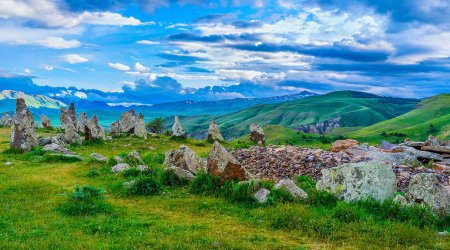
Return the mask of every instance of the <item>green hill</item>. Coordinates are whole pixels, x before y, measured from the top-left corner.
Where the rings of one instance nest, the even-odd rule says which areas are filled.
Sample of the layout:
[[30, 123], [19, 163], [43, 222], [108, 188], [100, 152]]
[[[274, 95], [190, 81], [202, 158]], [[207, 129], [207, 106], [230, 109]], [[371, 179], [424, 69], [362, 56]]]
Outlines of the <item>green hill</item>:
[[278, 125], [304, 132], [326, 133], [337, 127], [345, 127], [366, 126], [398, 116], [414, 109], [419, 100], [411, 99], [384, 97], [366, 93], [350, 91], [338, 91], [318, 96], [308, 97], [303, 99], [281, 103], [273, 104], [257, 105], [240, 111], [218, 116], [205, 116], [181, 117], [182, 123], [193, 136], [202, 137], [207, 129], [211, 120], [215, 119], [218, 123], [222, 132], [226, 138], [236, 138], [248, 133], [248, 129], [251, 123], [257, 123], [263, 126], [272, 125]]
[[450, 94], [441, 94], [424, 100], [417, 105], [417, 108], [409, 112], [398, 117], [375, 124], [347, 134], [347, 136], [364, 140], [371, 142], [379, 142], [380, 140], [401, 141], [408, 137], [414, 140], [425, 140], [430, 133], [437, 136], [442, 139], [450, 139]]

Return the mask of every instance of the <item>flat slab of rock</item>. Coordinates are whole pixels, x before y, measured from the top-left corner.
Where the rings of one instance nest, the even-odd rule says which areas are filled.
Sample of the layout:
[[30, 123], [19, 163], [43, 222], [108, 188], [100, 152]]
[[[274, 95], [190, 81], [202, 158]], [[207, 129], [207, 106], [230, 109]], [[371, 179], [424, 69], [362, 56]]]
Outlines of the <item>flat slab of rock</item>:
[[112, 172], [115, 173], [119, 173], [127, 170], [131, 168], [129, 164], [125, 163], [120, 163], [116, 165], [111, 168]]
[[275, 185], [274, 188], [284, 188], [288, 190], [294, 198], [306, 199], [308, 198], [308, 194], [303, 190], [297, 186], [293, 180], [286, 179], [278, 181]]
[[173, 171], [173, 173], [181, 179], [189, 180], [190, 181], [194, 179], [196, 177], [190, 171], [177, 167], [170, 167], [169, 170]]
[[347, 149], [351, 147], [355, 146], [359, 144], [359, 142], [353, 139], [347, 139], [345, 140], [338, 140], [334, 142], [333, 142], [331, 151], [334, 152], [339, 152]]
[[421, 150], [426, 151], [433, 152], [441, 154], [450, 154], [450, 147], [448, 146], [423, 146], [422, 145]]
[[379, 161], [370, 161], [368, 162], [352, 163], [346, 164], [333, 168], [322, 170], [322, 177], [319, 181], [316, 186], [317, 189], [327, 191], [336, 194], [338, 198], [348, 201], [352, 201], [364, 199], [370, 197], [380, 201], [383, 201], [390, 198], [393, 198], [397, 189], [396, 180], [396, 176], [391, 166]]

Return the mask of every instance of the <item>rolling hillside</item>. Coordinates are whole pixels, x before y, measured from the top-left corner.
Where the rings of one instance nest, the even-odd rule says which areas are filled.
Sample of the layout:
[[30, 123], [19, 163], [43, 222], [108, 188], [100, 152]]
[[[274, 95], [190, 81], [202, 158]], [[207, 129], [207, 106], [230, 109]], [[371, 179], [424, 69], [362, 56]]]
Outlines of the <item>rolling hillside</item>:
[[226, 138], [237, 138], [248, 132], [248, 128], [251, 123], [257, 123], [263, 126], [270, 125], [279, 125], [307, 133], [326, 133], [337, 127], [344, 127], [367, 126], [399, 116], [414, 109], [419, 100], [411, 99], [384, 97], [366, 93], [351, 91], [338, 91], [323, 95], [310, 97], [293, 101], [275, 104], [257, 105], [240, 111], [218, 116], [204, 116], [182, 117], [181, 120], [183, 124], [192, 135], [196, 137], [203, 137], [211, 120], [215, 119], [218, 123], [222, 132]]
[[41, 108], [58, 109], [62, 107], [66, 107], [66, 104], [58, 100], [42, 95], [29, 95], [19, 91], [8, 90], [4, 90], [0, 92], [0, 106], [3, 111], [15, 111], [15, 99], [20, 98], [24, 99], [28, 107], [33, 108]]
[[434, 135], [442, 139], [450, 139], [450, 94], [441, 94], [424, 100], [416, 106], [418, 108], [411, 111], [398, 117], [375, 124], [347, 134], [348, 137], [360, 138], [367, 141], [374, 141], [386, 140], [395, 141], [397, 140], [401, 141], [408, 137], [414, 140], [425, 140], [430, 132]]

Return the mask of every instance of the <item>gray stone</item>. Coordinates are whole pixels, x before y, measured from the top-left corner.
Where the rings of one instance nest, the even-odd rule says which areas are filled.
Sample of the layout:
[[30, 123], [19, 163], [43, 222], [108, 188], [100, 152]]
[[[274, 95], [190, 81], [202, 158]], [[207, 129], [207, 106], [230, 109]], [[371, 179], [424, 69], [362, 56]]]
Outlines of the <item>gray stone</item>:
[[189, 171], [195, 175], [198, 171], [202, 171], [206, 172], [206, 164], [204, 160], [198, 156], [195, 152], [185, 145], [181, 145], [178, 149], [172, 149], [166, 152], [165, 156], [164, 167], [167, 168], [174, 168], [174, 167], [183, 169]]
[[84, 134], [86, 133], [86, 129], [89, 125], [89, 119], [87, 113], [83, 112], [79, 114], [76, 126], [77, 131], [82, 133]]
[[68, 123], [65, 128], [66, 142], [69, 144], [73, 144], [73, 143], [81, 145], [82, 143], [82, 139], [73, 125], [73, 124]]
[[408, 202], [405, 196], [398, 194], [397, 194], [393, 200], [396, 204], [397, 203], [402, 206], [407, 206], [408, 204]]
[[224, 140], [224, 139], [221, 134], [217, 124], [215, 120], [213, 120], [210, 124], [208, 131], [207, 138], [208, 140], [215, 141], [223, 142]]
[[73, 125], [73, 123], [67, 110], [63, 107], [61, 107], [60, 110], [60, 125], [62, 129], [66, 129], [66, 128], [68, 125], [69, 124]]
[[119, 121], [114, 121], [111, 125], [109, 131], [109, 135], [113, 136], [116, 135], [120, 135], [121, 133], [121, 129]]
[[10, 136], [10, 148], [20, 149], [24, 151], [29, 151], [34, 147], [38, 146], [38, 136], [35, 131], [36, 128], [32, 113], [30, 112], [25, 103], [25, 100], [21, 98], [16, 98], [16, 110], [14, 116], [13, 114]]
[[132, 152], [127, 155], [127, 158], [129, 162], [132, 162], [136, 164], [134, 165], [143, 165], [144, 163], [144, 162], [141, 157], [139, 153], [137, 151], [133, 150]]
[[139, 165], [135, 168], [138, 170], [142, 172], [145, 172], [150, 170], [150, 168], [144, 165]]
[[104, 131], [102, 127], [98, 124], [98, 119], [96, 115], [94, 115], [92, 119], [89, 122], [87, 128], [86, 126], [85, 139], [88, 140], [106, 140], [106, 136]]
[[423, 203], [427, 205], [434, 211], [437, 213], [450, 213], [450, 194], [446, 187], [440, 183], [438, 179], [434, 174], [430, 173], [421, 173], [413, 176], [408, 187], [406, 194], [407, 199], [411, 202], [419, 203]]
[[190, 181], [194, 179], [195, 177], [193, 173], [187, 170], [181, 168], [175, 167], [170, 167], [168, 170], [174, 171], [172, 172], [181, 179], [189, 180]]
[[107, 158], [104, 156], [100, 154], [96, 153], [92, 153], [90, 156], [90, 158], [94, 160], [99, 162], [103, 162], [103, 163], [107, 161]]
[[114, 159], [117, 163], [123, 163], [124, 162], [123, 158], [119, 156], [115, 156]]
[[172, 135], [175, 137], [186, 138], [187, 136], [187, 134], [185, 130], [181, 124], [181, 123], [178, 116], [175, 116], [174, 121], [174, 123], [172, 127]]
[[306, 199], [308, 198], [308, 194], [303, 190], [297, 186], [293, 180], [288, 179], [285, 179], [278, 181], [274, 187], [275, 188], [284, 188], [288, 190], [294, 198]]
[[10, 127], [12, 123], [12, 119], [11, 118], [7, 112], [4, 112], [2, 118], [0, 120], [0, 126], [5, 127]]
[[391, 151], [403, 152], [404, 150], [405, 149], [399, 146], [400, 145], [393, 144], [387, 141], [383, 140], [381, 144], [381, 148], [382, 150]]
[[39, 146], [44, 146], [48, 144], [52, 143], [52, 138], [48, 137], [41, 137], [43, 138], [39, 138], [38, 141]]
[[129, 111], [122, 113], [121, 117], [119, 121], [120, 126], [122, 134], [123, 133], [134, 134], [134, 131], [136, 122], [136, 118], [135, 111], [133, 110], [129, 110]]
[[257, 124], [251, 124], [250, 127], [250, 140], [257, 143], [261, 141], [263, 143], [265, 143], [265, 137], [264, 132], [261, 126]]
[[112, 169], [111, 169], [113, 173], [119, 173], [127, 170], [131, 168], [129, 164], [125, 163], [120, 163], [112, 167]]
[[254, 198], [260, 203], [264, 203], [266, 202], [268, 197], [270, 193], [270, 191], [264, 188], [260, 188], [260, 189], [256, 191], [253, 195]]
[[40, 117], [40, 120], [42, 128], [50, 128], [52, 127], [51, 122], [51, 120], [44, 114], [43, 113]]
[[57, 156], [69, 159], [76, 159], [83, 162], [84, 158], [78, 155], [74, 154], [65, 154], [51, 153], [53, 154], [49, 154], [49, 156]]
[[147, 139], [147, 131], [145, 126], [144, 117], [142, 113], [139, 113], [138, 117], [137, 117], [134, 131], [134, 135], [135, 135], [144, 139]]
[[76, 155], [75, 153], [64, 147], [59, 144], [53, 143], [52, 143], [45, 145], [43, 148], [44, 152], [45, 151], [56, 153], [59, 153], [69, 155]]
[[73, 126], [76, 130], [77, 126], [76, 114], [75, 107], [73, 103], [71, 103], [69, 108], [67, 112], [68, 112], [68, 116], [69, 116]]
[[221, 181], [236, 179], [240, 181], [246, 180], [250, 178], [250, 175], [240, 162], [237, 161], [235, 157], [226, 150], [219, 142], [215, 141], [208, 157], [207, 164], [207, 172], [212, 175], [220, 177]]
[[441, 154], [450, 154], [450, 146], [425, 146], [421, 147], [421, 150], [426, 151], [433, 152]]
[[322, 177], [319, 181], [316, 186], [318, 190], [324, 190], [336, 194], [338, 198], [348, 201], [353, 201], [363, 199], [370, 197], [380, 201], [383, 201], [390, 198], [393, 198], [397, 188], [396, 185], [396, 175], [390, 166], [380, 161], [372, 161], [368, 162], [350, 163], [336, 167], [322, 170]]
[[424, 146], [440, 146], [440, 143], [438, 139], [430, 134], [428, 137], [428, 139], [424, 142]]

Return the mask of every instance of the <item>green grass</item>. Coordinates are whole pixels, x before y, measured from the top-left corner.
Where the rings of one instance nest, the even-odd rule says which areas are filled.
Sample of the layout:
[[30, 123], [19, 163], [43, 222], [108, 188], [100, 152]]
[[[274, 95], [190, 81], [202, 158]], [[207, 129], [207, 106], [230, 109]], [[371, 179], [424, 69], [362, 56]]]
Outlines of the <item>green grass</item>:
[[[426, 139], [430, 133], [430, 125], [432, 124], [435, 131], [431, 133], [441, 139], [450, 139], [450, 94], [441, 94], [424, 100], [418, 104], [418, 108], [395, 118], [378, 123], [346, 134], [347, 136], [365, 141], [378, 143], [382, 140], [387, 140], [392, 142], [401, 141], [408, 137], [414, 140], [422, 141]], [[395, 136], [395, 134], [403, 134], [405, 135]]]
[[[0, 249], [32, 248], [41, 249], [102, 249], [106, 248], [123, 249], [133, 248], [168, 249], [334, 249], [365, 248], [369, 246], [373, 249], [422, 249], [426, 248], [450, 249], [450, 239], [436, 237], [436, 230], [447, 229], [450, 222], [431, 217], [424, 211], [405, 211], [398, 213], [390, 207], [369, 203], [349, 204], [339, 201], [333, 204], [328, 196], [309, 203], [290, 200], [285, 194], [273, 192], [272, 196], [277, 201], [266, 205], [255, 205], [249, 195], [255, 186], [235, 183], [219, 185], [205, 174], [196, 185], [199, 194], [187, 184], [177, 182], [171, 174], [161, 170], [161, 155], [170, 148], [178, 147], [181, 143], [163, 136], [144, 140], [133, 137], [125, 137], [103, 143], [73, 148], [76, 153], [88, 160], [90, 153], [97, 152], [109, 158], [121, 154], [127, 154], [134, 149], [140, 152], [146, 162], [154, 171], [144, 174], [125, 176], [121, 174], [112, 174], [108, 165], [96, 162], [53, 162], [43, 163], [39, 154], [7, 152], [8, 142], [0, 145], [0, 170]], [[123, 194], [123, 182], [145, 177], [142, 187], [153, 187], [156, 182], [159, 189], [136, 193]], [[206, 154], [210, 149], [210, 144], [190, 139], [184, 143], [200, 154]], [[91, 192], [80, 191], [75, 197], [74, 186], [91, 186], [93, 191], [104, 190], [101, 195], [84, 195]], [[96, 208], [98, 200], [108, 205], [94, 213], [85, 213], [85, 205]], [[312, 195], [310, 179], [299, 178], [299, 185]], [[0, 131], [0, 141], [8, 141], [9, 130], [3, 127]], [[202, 190], [217, 190], [212, 193], [201, 193], [202, 185], [211, 180]], [[274, 184], [262, 183], [263, 187], [271, 189]], [[69, 212], [62, 212], [61, 208], [69, 204]], [[417, 223], [409, 218], [420, 218]], [[4, 165], [9, 160], [13, 165]]]

